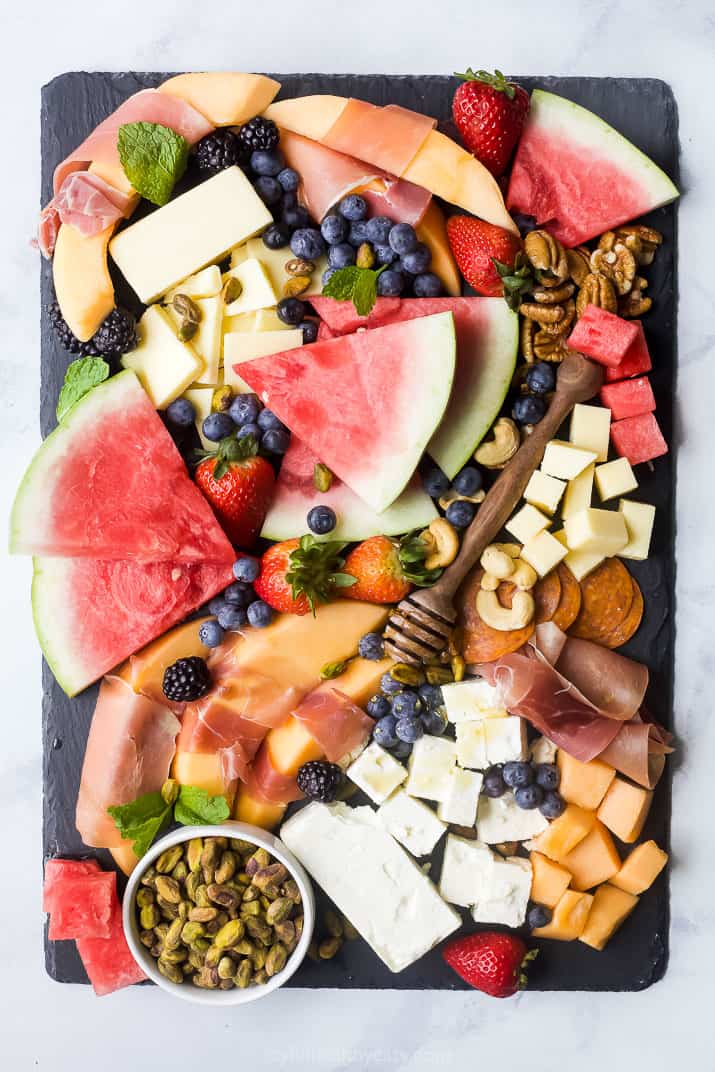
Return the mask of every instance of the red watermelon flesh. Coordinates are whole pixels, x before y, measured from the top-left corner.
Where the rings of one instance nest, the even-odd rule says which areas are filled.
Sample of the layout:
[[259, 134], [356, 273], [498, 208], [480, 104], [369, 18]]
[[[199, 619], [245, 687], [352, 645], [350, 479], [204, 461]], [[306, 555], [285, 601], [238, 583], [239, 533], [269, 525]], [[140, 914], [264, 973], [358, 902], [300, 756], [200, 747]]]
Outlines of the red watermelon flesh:
[[144, 981], [148, 977], [132, 956], [123, 931], [120, 906], [117, 902], [109, 938], [82, 938], [77, 940], [77, 949], [93, 988], [97, 996], [104, 996], [122, 988]]
[[603, 405], [611, 410], [612, 420], [616, 421], [654, 411], [656, 407], [656, 403], [648, 377], [644, 376], [633, 379], [625, 380], [611, 384], [606, 384], [601, 388], [600, 397]]
[[593, 113], [559, 96], [536, 89], [532, 94], [530, 112], [520, 139], [512, 170], [506, 201], [509, 210], [532, 216], [566, 246], [573, 247], [674, 200], [679, 191], [662, 170], [623, 136]]
[[623, 360], [638, 334], [638, 327], [635, 321], [624, 319], [595, 305], [589, 304], [585, 309], [567, 341], [569, 348], [581, 353], [602, 365], [617, 367]]
[[100, 872], [99, 863], [95, 860], [78, 860], [53, 858], [47, 861], [45, 868], [42, 910], [47, 913], [53, 912], [56, 892], [61, 894], [67, 879]]
[[653, 413], [647, 413], [613, 422], [610, 429], [612, 442], [619, 456], [626, 457], [632, 466], [653, 460], [668, 453], [668, 447]]
[[58, 682], [69, 695], [75, 695], [226, 587], [232, 580], [231, 566], [210, 564], [142, 563], [130, 561], [109, 561], [93, 558], [48, 558], [35, 558], [32, 594], [35, 626], [44, 655]]
[[90, 874], [66, 876], [54, 892], [48, 935], [50, 941], [84, 938], [109, 938], [112, 933], [113, 918], [118, 905], [116, 889], [116, 873], [98, 871]]
[[318, 315], [334, 335], [344, 335], [353, 333], [362, 327], [378, 327], [407, 318], [392, 314], [398, 314], [401, 307], [405, 305], [405, 301], [396, 297], [378, 297], [369, 315], [365, 316], [359, 315], [351, 301], [339, 301], [332, 298], [320, 296], [311, 296], [310, 302]]
[[652, 363], [645, 335], [642, 325], [638, 320], [636, 338], [628, 350], [621, 363], [615, 367], [604, 367], [604, 379], [606, 383], [614, 382], [641, 375], [652, 370]]

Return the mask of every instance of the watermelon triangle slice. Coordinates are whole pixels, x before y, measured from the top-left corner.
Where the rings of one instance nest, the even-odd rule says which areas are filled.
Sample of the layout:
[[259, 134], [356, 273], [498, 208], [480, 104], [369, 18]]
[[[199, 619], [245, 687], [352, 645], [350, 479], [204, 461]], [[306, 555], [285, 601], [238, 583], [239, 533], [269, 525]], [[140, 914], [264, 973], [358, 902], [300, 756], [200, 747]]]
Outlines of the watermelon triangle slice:
[[566, 246], [573, 247], [674, 200], [680, 195], [674, 184], [658, 166], [611, 126], [590, 111], [560, 96], [540, 90], [532, 92], [530, 112], [515, 157], [506, 201], [509, 210], [532, 216]]
[[381, 513], [397, 499], [414, 473], [425, 448], [444, 415], [451, 391], [455, 368], [455, 327], [451, 311], [321, 342], [238, 364], [235, 370], [292, 431], [373, 510]]
[[234, 551], [197, 486], [192, 481], [170, 435], [133, 372], [125, 371], [109, 379], [81, 399], [40, 447], [24, 477], [13, 506], [10, 530], [11, 552], [47, 556], [91, 557], [159, 562], [232, 562]]

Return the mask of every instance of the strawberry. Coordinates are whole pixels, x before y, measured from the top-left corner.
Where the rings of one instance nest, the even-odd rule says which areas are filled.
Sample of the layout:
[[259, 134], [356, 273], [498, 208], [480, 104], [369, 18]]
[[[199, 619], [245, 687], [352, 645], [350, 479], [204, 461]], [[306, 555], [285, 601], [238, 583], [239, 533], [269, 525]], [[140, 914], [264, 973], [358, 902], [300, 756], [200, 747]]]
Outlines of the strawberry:
[[345, 587], [347, 592], [354, 579], [341, 572], [344, 561], [340, 554], [344, 545], [336, 541], [319, 541], [307, 533], [299, 539], [292, 539], [275, 544], [262, 555], [260, 572], [254, 583], [254, 588], [258, 596], [279, 612], [303, 615], [315, 610], [316, 602], [328, 602], [338, 589]]
[[344, 572], [356, 578], [356, 583], [342, 594], [348, 597], [374, 603], [397, 603], [411, 591], [414, 585], [429, 586], [441, 575], [441, 570], [426, 570], [422, 564], [428, 552], [427, 547], [418, 536], [405, 536], [399, 542], [380, 535], [369, 538], [358, 545], [347, 555]]
[[447, 220], [447, 233], [450, 247], [460, 270], [465, 279], [478, 293], [493, 297], [503, 296], [504, 288], [502, 277], [495, 262], [499, 263], [502, 270], [511, 269], [522, 247], [521, 239], [510, 232], [476, 218], [464, 216], [453, 216]]
[[447, 944], [442, 951], [443, 959], [458, 975], [473, 987], [491, 996], [502, 998], [511, 996], [527, 984], [526, 970], [528, 965], [537, 955], [538, 949], [528, 951], [524, 942], [516, 935], [499, 932], [484, 931], [458, 938]]
[[255, 437], [247, 436], [239, 440], [231, 436], [221, 440], [215, 452], [201, 452], [202, 459], [195, 472], [195, 481], [207, 499], [233, 545], [250, 548], [260, 532], [273, 493], [275, 478], [273, 467], [265, 458], [259, 456]]
[[464, 80], [453, 97], [452, 110], [453, 118], [465, 145], [484, 166], [497, 178], [504, 173], [520, 135], [529, 110], [530, 100], [528, 93], [521, 87], [508, 81], [498, 69], [493, 75], [483, 70], [475, 72], [469, 67], [466, 72], [456, 76]]

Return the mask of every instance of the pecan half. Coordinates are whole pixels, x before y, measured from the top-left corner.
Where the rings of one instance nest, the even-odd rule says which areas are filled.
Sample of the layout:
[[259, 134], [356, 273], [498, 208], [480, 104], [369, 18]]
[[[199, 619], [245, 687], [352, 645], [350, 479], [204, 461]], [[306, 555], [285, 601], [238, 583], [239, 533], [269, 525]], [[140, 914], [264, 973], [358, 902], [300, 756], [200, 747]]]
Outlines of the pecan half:
[[591, 271], [602, 275], [611, 280], [615, 287], [618, 294], [622, 296], [630, 292], [636, 273], [636, 260], [634, 255], [623, 242], [616, 242], [611, 250], [595, 249], [591, 255]]
[[522, 303], [519, 308], [519, 313], [523, 316], [535, 321], [540, 325], [549, 324], [555, 324], [563, 320], [565, 316], [565, 310], [563, 305], [552, 305], [548, 306], [537, 303]]
[[527, 363], [534, 363], [534, 347], [533, 342], [537, 327], [536, 322], [528, 318], [523, 318], [520, 322], [520, 343], [522, 356]]
[[663, 243], [663, 237], [657, 230], [644, 225], [637, 224], [618, 227], [615, 232], [616, 236], [627, 243], [629, 237], [635, 237], [640, 243], [639, 252], [633, 251], [639, 266], [647, 266], [653, 262], [657, 248]]
[[524, 251], [530, 263], [539, 273], [539, 281], [542, 287], [557, 286], [568, 278], [569, 270], [565, 251], [560, 242], [547, 232], [542, 230], [535, 230], [526, 235], [524, 242]]
[[552, 323], [543, 323], [539, 324], [541, 332], [556, 336], [563, 336], [568, 333], [576, 315], [576, 306], [575, 302], [572, 298], [562, 307], [564, 315], [560, 320]]
[[570, 277], [577, 286], [581, 286], [584, 280], [591, 270], [590, 265], [590, 251], [584, 246], [566, 250], [566, 255]]
[[561, 362], [568, 353], [570, 352], [566, 344], [563, 336], [556, 336], [543, 331], [539, 331], [534, 338], [534, 353], [536, 358], [541, 361], [556, 362]]
[[577, 316], [581, 317], [587, 305], [591, 304], [610, 312], [617, 313], [617, 302], [615, 290], [610, 280], [603, 275], [594, 273], [590, 273], [583, 281], [576, 300], [576, 308]]
[[642, 316], [649, 311], [652, 306], [652, 299], [643, 295], [641, 290], [633, 289], [630, 293], [619, 301], [618, 306], [618, 315], [625, 319], [636, 319]]
[[533, 289], [533, 298], [537, 303], [550, 305], [561, 303], [572, 297], [575, 290], [575, 285], [568, 281], [558, 286], [551, 288], [545, 288], [537, 287]]

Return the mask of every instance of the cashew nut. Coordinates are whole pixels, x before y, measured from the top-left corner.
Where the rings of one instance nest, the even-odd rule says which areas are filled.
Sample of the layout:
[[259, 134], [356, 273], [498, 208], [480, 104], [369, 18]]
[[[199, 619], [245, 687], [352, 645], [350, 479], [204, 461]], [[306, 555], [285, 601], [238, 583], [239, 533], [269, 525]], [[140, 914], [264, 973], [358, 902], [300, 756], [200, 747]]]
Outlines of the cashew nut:
[[431, 522], [428, 528], [422, 535], [422, 540], [430, 547], [430, 552], [424, 562], [425, 568], [429, 570], [447, 567], [453, 562], [457, 555], [459, 548], [459, 539], [455, 529], [446, 518], [437, 518]]
[[513, 595], [511, 608], [502, 607], [495, 592], [485, 591], [481, 588], [476, 597], [476, 608], [479, 615], [485, 624], [497, 630], [506, 632], [520, 629], [526, 626], [533, 620], [535, 613], [535, 604], [533, 596], [528, 591], [516, 590]]
[[467, 501], [477, 505], [481, 503], [485, 498], [486, 494], [484, 490], [480, 490], [471, 496], [462, 495], [451, 489], [445, 495], [440, 497], [438, 501], [440, 508], [446, 511], [447, 507], [453, 502], [458, 501]]
[[513, 572], [514, 568], [514, 560], [506, 553], [498, 548], [494, 545], [489, 545], [484, 551], [481, 556], [480, 563], [485, 572], [501, 579], [509, 578]]
[[531, 565], [521, 559], [517, 559], [514, 564], [514, 570], [509, 579], [518, 589], [525, 590], [533, 588], [537, 582], [538, 576], [536, 572]]
[[517, 559], [520, 557], [522, 546], [517, 543], [495, 543], [493, 546], [508, 555], [513, 559]]
[[481, 588], [486, 591], [496, 591], [501, 583], [501, 579], [489, 573], [484, 573], [481, 580], [480, 585]]
[[487, 468], [494, 469], [503, 468], [516, 452], [520, 445], [519, 431], [515, 423], [509, 418], [500, 418], [493, 426], [493, 438], [482, 443], [476, 451], [474, 457], [477, 462]]

